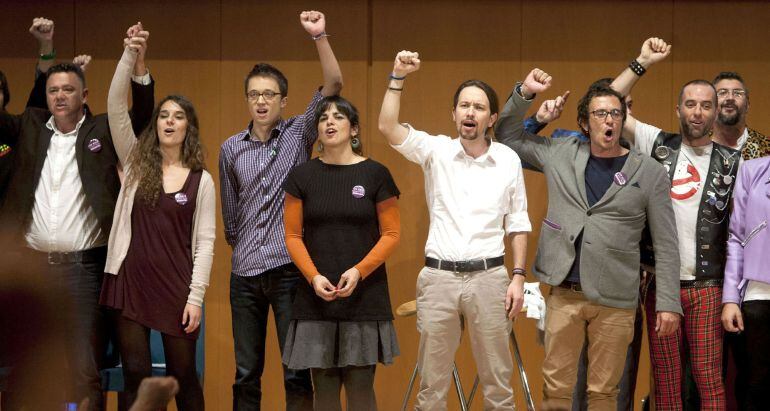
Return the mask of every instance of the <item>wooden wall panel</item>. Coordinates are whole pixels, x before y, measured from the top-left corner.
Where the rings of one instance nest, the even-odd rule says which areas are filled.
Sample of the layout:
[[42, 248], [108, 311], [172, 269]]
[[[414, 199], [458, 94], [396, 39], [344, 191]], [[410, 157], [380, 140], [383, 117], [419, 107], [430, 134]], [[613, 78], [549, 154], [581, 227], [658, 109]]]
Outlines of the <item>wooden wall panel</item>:
[[319, 10], [325, 13], [327, 24], [327, 32], [339, 60], [366, 60], [368, 35], [367, 28], [367, 1], [337, 2], [325, 2], [316, 0], [304, 1], [295, 0], [275, 1], [245, 2], [234, 0], [221, 0], [223, 26], [221, 51], [223, 60], [270, 61], [295, 60], [317, 60], [317, 55], [308, 34], [300, 25], [299, 14], [304, 10]]
[[147, 58], [178, 60], [201, 59], [218, 60], [220, 56], [219, 50], [220, 32], [220, 2], [210, 0], [190, 2], [181, 0], [125, 2], [113, 1], [81, 0], [76, 2], [76, 45], [80, 53], [88, 53], [98, 57], [116, 58], [115, 47], [119, 50], [128, 27], [138, 21], [142, 22], [144, 27], [151, 32]]
[[[41, 0], [30, 1], [20, 0], [4, 0], [2, 4], [2, 24], [0, 24], [0, 43], [2, 47], [1, 53], [3, 57], [36, 57], [38, 52], [37, 42], [28, 31], [34, 17], [44, 17], [54, 20], [55, 24], [54, 32], [57, 54], [61, 57], [72, 56], [75, 43], [74, 39], [75, 1]], [[4, 67], [4, 72], [9, 68]]]
[[[679, 90], [683, 84], [692, 79], [701, 78], [711, 81], [720, 71], [735, 71], [742, 75], [751, 93], [750, 98], [751, 105], [748, 120], [750, 126], [766, 134], [770, 132], [770, 117], [764, 115], [770, 107], [770, 78], [767, 74], [770, 70], [770, 60], [766, 52], [766, 46], [770, 41], [770, 32], [764, 28], [767, 16], [770, 16], [770, 2], [746, 2], [703, 3], [691, 1], [675, 1], [672, 15], [677, 23], [674, 39], [674, 51], [671, 57], [674, 63], [673, 79], [673, 92], [678, 95]], [[673, 125], [678, 128], [673, 109], [671, 113]]]
[[[8, 111], [21, 112], [31, 85], [36, 43], [27, 31], [33, 17], [43, 15], [56, 20], [55, 45], [60, 59], [69, 59], [75, 53], [91, 53], [95, 58], [88, 71], [89, 104], [96, 113], [105, 111], [108, 86], [121, 51], [121, 41], [127, 26], [140, 19], [151, 32], [148, 64], [157, 82], [156, 94], [159, 99], [172, 92], [187, 95], [197, 107], [210, 172], [218, 182], [217, 158], [222, 141], [246, 127], [249, 117], [243, 93], [243, 78], [256, 61], [268, 61], [280, 68], [291, 82], [287, 115], [303, 112], [310, 96], [323, 80], [315, 47], [299, 24], [298, 12], [310, 7], [326, 12], [331, 43], [344, 71], [344, 95], [360, 108], [365, 153], [388, 166], [401, 190], [402, 228], [401, 246], [387, 263], [393, 307], [413, 299], [428, 229], [421, 169], [390, 148], [377, 130], [378, 113], [395, 53], [403, 48], [421, 52], [422, 70], [409, 76], [403, 95], [401, 120], [434, 134], [456, 135], [451, 118], [451, 100], [457, 84], [472, 77], [486, 81], [496, 89], [502, 105], [513, 86], [535, 65], [554, 75], [554, 88], [540, 96], [535, 104], [568, 89], [573, 93], [565, 112], [553, 127], [575, 128], [576, 105], [586, 86], [597, 78], [617, 75], [638, 52], [645, 37], [660, 36], [675, 45], [670, 58], [649, 70], [633, 91], [637, 118], [672, 130], [677, 126], [674, 109], [680, 84], [695, 77], [710, 79], [720, 70], [739, 70], [752, 92], [751, 126], [770, 132], [770, 120], [760, 115], [770, 103], [769, 58], [760, 51], [770, 35], [763, 29], [770, 7], [766, 2], [686, 1], [635, 2], [626, 0], [573, 2], [562, 0], [539, 2], [484, 0], [474, 2], [383, 0], [332, 2], [294, 0], [249, 2], [230, 0], [173, 1], [169, 2], [10, 0], [3, 2], [3, 22], [0, 26], [0, 67], [7, 75], [14, 95]], [[231, 409], [231, 386], [235, 372], [229, 301], [230, 249], [224, 242], [220, 217], [211, 282], [206, 301], [206, 376], [204, 390], [209, 410]], [[391, 367], [379, 367], [375, 384], [380, 410], [398, 409], [416, 358], [418, 336], [414, 317], [395, 319], [402, 353]], [[514, 325], [537, 404], [543, 391], [540, 369], [544, 351], [537, 345], [534, 321], [521, 318]], [[267, 363], [263, 378], [264, 410], [284, 408], [280, 358], [272, 319], [268, 330]], [[541, 221], [548, 205], [543, 175], [526, 171], [525, 175], [533, 231], [528, 252], [528, 265], [533, 261]], [[476, 370], [466, 336], [456, 358], [468, 391]], [[636, 398], [648, 392], [648, 361], [644, 350]], [[523, 396], [514, 377], [518, 408], [524, 409]], [[450, 392], [448, 409], [459, 409], [455, 395]], [[481, 410], [481, 398], [475, 399], [473, 410]]]

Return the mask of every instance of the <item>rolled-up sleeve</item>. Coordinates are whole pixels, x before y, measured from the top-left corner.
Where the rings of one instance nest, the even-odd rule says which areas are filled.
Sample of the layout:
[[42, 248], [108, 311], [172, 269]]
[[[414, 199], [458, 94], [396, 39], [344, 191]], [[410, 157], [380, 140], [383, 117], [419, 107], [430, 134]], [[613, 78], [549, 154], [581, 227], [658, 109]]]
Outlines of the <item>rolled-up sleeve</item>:
[[509, 205], [505, 217], [505, 231], [507, 235], [515, 232], [531, 232], [532, 228], [531, 223], [528, 216], [526, 190], [520, 161], [515, 163], [515, 176], [509, 188]]
[[406, 124], [409, 130], [407, 137], [400, 145], [391, 145], [394, 149], [403, 155], [408, 160], [421, 165], [425, 164], [429, 159], [440, 143], [441, 139], [450, 140], [447, 136], [433, 136], [423, 131], [417, 130], [410, 125]]

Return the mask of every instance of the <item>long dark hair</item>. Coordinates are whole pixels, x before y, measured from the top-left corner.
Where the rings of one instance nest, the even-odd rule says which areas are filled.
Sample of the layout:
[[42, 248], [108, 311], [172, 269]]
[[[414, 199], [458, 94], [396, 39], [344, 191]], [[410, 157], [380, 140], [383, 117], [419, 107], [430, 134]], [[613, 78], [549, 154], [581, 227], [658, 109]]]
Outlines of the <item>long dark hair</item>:
[[197, 115], [192, 104], [187, 98], [177, 95], [169, 95], [159, 102], [153, 111], [152, 118], [148, 126], [141, 134], [137, 145], [131, 153], [128, 160], [130, 171], [127, 184], [138, 183], [137, 195], [145, 204], [154, 206], [163, 190], [162, 179], [162, 157], [160, 149], [157, 126], [157, 122], [161, 108], [167, 101], [172, 101], [180, 106], [185, 112], [187, 123], [185, 139], [181, 147], [180, 157], [184, 166], [189, 168], [194, 172], [205, 168], [203, 152], [199, 136], [199, 125]]

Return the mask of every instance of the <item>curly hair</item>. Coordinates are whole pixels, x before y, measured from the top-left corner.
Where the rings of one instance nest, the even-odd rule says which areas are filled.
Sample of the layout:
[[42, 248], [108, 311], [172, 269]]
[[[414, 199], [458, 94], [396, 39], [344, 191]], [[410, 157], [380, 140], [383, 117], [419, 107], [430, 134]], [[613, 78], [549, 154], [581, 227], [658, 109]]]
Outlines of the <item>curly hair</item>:
[[183, 165], [193, 171], [205, 169], [203, 150], [199, 136], [199, 125], [197, 115], [192, 104], [187, 98], [177, 95], [169, 95], [159, 102], [153, 112], [151, 121], [145, 130], [141, 133], [138, 143], [132, 151], [128, 160], [128, 167], [131, 171], [128, 175], [127, 184], [138, 183], [137, 194], [138, 198], [146, 204], [153, 207], [157, 204], [160, 195], [163, 191], [162, 176], [162, 156], [158, 137], [157, 122], [161, 108], [167, 101], [172, 101], [180, 106], [184, 110], [187, 121], [187, 126], [185, 138], [181, 148], [180, 158]]

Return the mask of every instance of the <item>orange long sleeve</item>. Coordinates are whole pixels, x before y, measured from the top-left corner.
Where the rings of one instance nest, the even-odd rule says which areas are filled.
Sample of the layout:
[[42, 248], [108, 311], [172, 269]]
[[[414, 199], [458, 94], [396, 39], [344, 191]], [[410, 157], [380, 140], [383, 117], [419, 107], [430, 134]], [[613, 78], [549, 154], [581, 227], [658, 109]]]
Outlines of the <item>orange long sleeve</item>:
[[376, 206], [381, 235], [379, 240], [362, 261], [355, 265], [361, 274], [362, 280], [370, 274], [382, 264], [394, 251], [400, 240], [400, 213], [397, 202], [397, 197], [392, 197], [388, 199], [380, 202]]
[[312, 281], [313, 277], [320, 274], [313, 262], [303, 241], [303, 205], [302, 200], [287, 193], [285, 195], [284, 219], [285, 233], [285, 240], [288, 252], [293, 261], [310, 284]]

